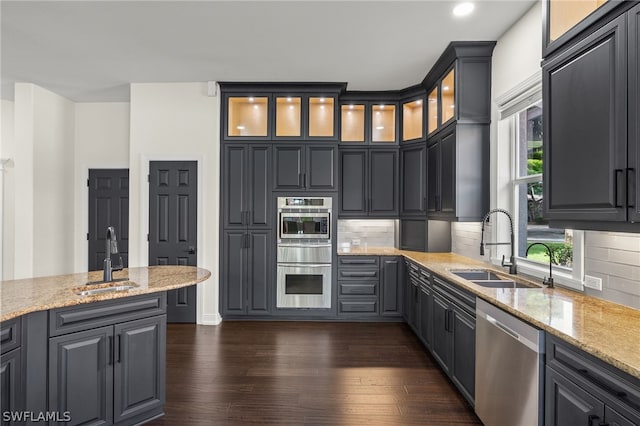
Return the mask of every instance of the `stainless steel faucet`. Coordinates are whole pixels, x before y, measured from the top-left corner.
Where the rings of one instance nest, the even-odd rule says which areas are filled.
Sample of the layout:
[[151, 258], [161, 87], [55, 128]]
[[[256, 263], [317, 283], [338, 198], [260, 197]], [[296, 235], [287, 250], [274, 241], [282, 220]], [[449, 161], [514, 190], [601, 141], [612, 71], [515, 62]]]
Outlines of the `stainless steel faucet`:
[[118, 256], [120, 261], [118, 266], [113, 266], [111, 256], [119, 254], [118, 249], [115, 227], [109, 226], [106, 232], [105, 254], [104, 267], [103, 282], [112, 282], [112, 271], [119, 271], [123, 269], [122, 257]]
[[550, 247], [546, 244], [539, 242], [535, 242], [530, 245], [527, 248], [525, 256], [528, 256], [528, 253], [531, 248], [532, 247], [536, 245], [540, 245], [546, 248], [549, 259], [549, 277], [543, 279], [543, 285], [547, 285], [550, 289], [554, 287], [554, 281], [552, 275], [552, 251]]
[[[514, 233], [513, 220], [511, 214], [506, 210], [498, 208], [489, 211], [484, 217], [482, 221], [482, 230], [480, 248], [480, 255], [484, 257], [484, 246], [501, 245], [510, 245], [511, 252], [509, 262], [505, 262], [505, 257], [503, 254], [501, 265], [504, 267], [509, 267], [509, 274], [517, 274], [517, 268], [514, 255]], [[484, 237], [485, 223], [488, 222], [490, 215], [494, 213], [503, 213], [508, 217], [510, 225], [510, 242], [484, 243]]]

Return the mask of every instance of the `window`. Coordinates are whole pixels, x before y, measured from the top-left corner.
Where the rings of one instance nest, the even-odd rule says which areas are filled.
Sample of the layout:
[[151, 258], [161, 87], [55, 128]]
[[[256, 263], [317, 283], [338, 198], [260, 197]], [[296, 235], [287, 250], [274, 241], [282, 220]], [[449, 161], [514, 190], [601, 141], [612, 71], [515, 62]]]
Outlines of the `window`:
[[[583, 232], [569, 229], [561, 229], [550, 227], [543, 213], [544, 192], [542, 175], [544, 144], [542, 104], [539, 84], [535, 79], [533, 84], [503, 104], [498, 100], [501, 116], [500, 128], [509, 130], [499, 132], [498, 143], [502, 148], [508, 145], [511, 155], [498, 158], [498, 164], [511, 161], [511, 171], [508, 185], [510, 191], [503, 191], [502, 199], [498, 196], [498, 205], [509, 206], [513, 214], [516, 239], [515, 253], [520, 272], [539, 277], [548, 276], [549, 254], [544, 244], [550, 248], [555, 283], [573, 288], [582, 289], [582, 274]], [[501, 137], [508, 141], [500, 141]]]

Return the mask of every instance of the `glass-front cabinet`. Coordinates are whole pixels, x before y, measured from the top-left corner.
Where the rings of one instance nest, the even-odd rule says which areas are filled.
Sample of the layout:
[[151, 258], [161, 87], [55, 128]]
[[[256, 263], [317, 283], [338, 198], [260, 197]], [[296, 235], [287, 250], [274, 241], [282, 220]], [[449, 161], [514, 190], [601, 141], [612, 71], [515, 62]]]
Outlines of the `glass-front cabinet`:
[[373, 104], [371, 108], [371, 136], [372, 134], [371, 141], [375, 143], [396, 143], [396, 106], [393, 104]]
[[438, 95], [438, 86], [435, 86], [430, 92], [428, 96], [428, 133], [430, 134], [437, 130], [439, 123], [438, 119], [440, 114], [439, 108]]
[[451, 120], [456, 118], [456, 92], [455, 66], [450, 69], [429, 93], [428, 98], [428, 133], [430, 134], [446, 125]]
[[408, 141], [420, 139], [424, 137], [424, 103], [422, 98], [404, 102], [402, 106], [402, 141]]
[[543, 53], [544, 58], [577, 36], [581, 33], [590, 32], [588, 28], [597, 23], [597, 27], [601, 25], [598, 21], [614, 9], [620, 6], [625, 7], [631, 7], [634, 2], [623, 0], [545, 0], [543, 3], [545, 9], [543, 13], [544, 18], [543, 25], [544, 36]]
[[227, 112], [228, 110], [227, 131], [227, 136], [234, 137], [268, 137], [269, 107], [269, 98], [265, 96], [230, 96], [228, 99]]
[[357, 104], [351, 103], [341, 105], [341, 130], [340, 141], [346, 143], [365, 143], [365, 104]]
[[276, 106], [275, 123], [275, 137], [302, 137], [302, 98], [299, 96], [277, 96], [275, 99]]
[[334, 118], [335, 120], [335, 106], [336, 100], [334, 97], [314, 96], [310, 96], [308, 99], [308, 134], [309, 138], [330, 138], [334, 137], [335, 133]]

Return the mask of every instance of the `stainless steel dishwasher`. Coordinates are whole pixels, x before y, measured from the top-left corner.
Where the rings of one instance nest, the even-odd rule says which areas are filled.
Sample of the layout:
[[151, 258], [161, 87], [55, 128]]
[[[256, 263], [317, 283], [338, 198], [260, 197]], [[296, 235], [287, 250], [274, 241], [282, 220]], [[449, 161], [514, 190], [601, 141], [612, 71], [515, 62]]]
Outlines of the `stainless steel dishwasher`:
[[544, 421], [543, 409], [544, 333], [528, 324], [477, 297], [476, 302], [476, 313], [477, 317], [476, 332], [475, 406], [476, 413], [485, 426], [542, 426]]

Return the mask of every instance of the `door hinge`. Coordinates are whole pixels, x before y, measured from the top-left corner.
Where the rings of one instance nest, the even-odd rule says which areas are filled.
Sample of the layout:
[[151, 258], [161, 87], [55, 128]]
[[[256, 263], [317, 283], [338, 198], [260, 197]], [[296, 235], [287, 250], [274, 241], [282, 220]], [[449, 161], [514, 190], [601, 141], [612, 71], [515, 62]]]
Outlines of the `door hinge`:
[[147, 177], [148, 178], [147, 180], [150, 184], [150, 174], [148, 174]]
[[87, 179], [87, 187], [90, 187], [90, 179]]
[[150, 236], [151, 235], [147, 234], [147, 241], [150, 241]]
[[91, 239], [90, 238], [90, 234], [88, 232], [86, 235], [87, 240]]

